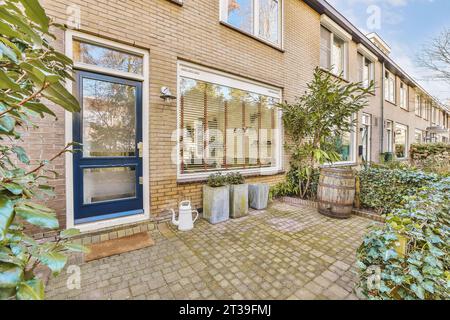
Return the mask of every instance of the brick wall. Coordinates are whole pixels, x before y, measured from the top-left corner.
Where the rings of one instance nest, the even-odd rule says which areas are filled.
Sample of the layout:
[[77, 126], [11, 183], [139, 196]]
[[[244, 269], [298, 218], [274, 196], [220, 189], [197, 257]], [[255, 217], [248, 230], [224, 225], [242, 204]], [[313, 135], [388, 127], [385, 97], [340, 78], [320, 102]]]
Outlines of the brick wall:
[[[166, 104], [159, 98], [161, 86], [168, 86], [176, 95], [177, 81], [177, 61], [184, 60], [218, 69], [222, 71], [283, 88], [283, 99], [290, 101], [303, 93], [315, 67], [319, 64], [320, 52], [320, 15], [300, 0], [284, 0], [284, 50], [279, 50], [219, 23], [219, 0], [186, 0], [182, 7], [166, 0], [41, 0], [49, 15], [60, 23], [67, 23], [67, 7], [77, 5], [81, 10], [81, 31], [148, 50], [150, 54], [150, 115], [148, 120], [150, 127], [150, 176], [151, 214], [155, 216], [176, 205], [181, 198], [191, 198], [195, 206], [201, 207], [201, 183], [177, 183], [176, 165], [171, 162], [171, 153], [174, 146], [171, 136], [177, 125], [176, 103]], [[35, 160], [45, 158], [64, 147], [64, 113], [58, 110], [58, 122], [43, 121], [39, 130], [30, 135], [26, 143]], [[61, 223], [65, 226], [65, 194], [64, 161], [60, 159], [54, 163], [54, 168], [62, 175], [52, 183], [57, 187], [57, 198], [48, 203], [58, 211]], [[414, 139], [414, 129], [417, 125], [414, 112], [403, 111], [398, 107], [385, 102], [386, 119], [400, 122], [410, 126], [410, 139]], [[381, 82], [383, 78], [381, 63], [376, 63], [377, 90], [365, 111], [380, 119], [381, 115]], [[357, 82], [357, 46], [352, 42], [349, 46], [349, 79]], [[380, 151], [380, 135], [382, 123], [372, 129], [372, 159], [377, 161]], [[272, 184], [284, 179], [281, 175], [248, 178], [249, 182], [264, 181]], [[64, 35], [59, 31], [56, 43], [57, 49], [64, 50]], [[424, 120], [419, 127], [427, 127]], [[284, 157], [286, 167], [288, 157]]]
[[[210, 67], [282, 88], [284, 99], [292, 100], [304, 91], [306, 83], [311, 79], [313, 69], [319, 62], [320, 36], [320, 16], [302, 1], [292, 0], [285, 0], [284, 52], [254, 39], [219, 23], [219, 1], [203, 0], [187, 0], [182, 8], [166, 0], [137, 0], [133, 1], [109, 0], [100, 1], [92, 0], [41, 0], [49, 15], [57, 22], [67, 23], [67, 6], [78, 5], [81, 10], [81, 31], [119, 42], [150, 50], [150, 115], [148, 120], [150, 125], [150, 189], [151, 214], [155, 216], [176, 205], [181, 198], [190, 198], [196, 207], [201, 207], [201, 182], [193, 183], [177, 183], [176, 174], [176, 165], [171, 162], [171, 153], [174, 146], [171, 136], [177, 125], [176, 104], [165, 104], [159, 97], [160, 86], [169, 86], [174, 94], [177, 87], [177, 61], [184, 60]], [[64, 113], [58, 110], [58, 122], [43, 121], [37, 135], [26, 143], [34, 158], [41, 159], [64, 146]], [[57, 198], [48, 203], [57, 210], [62, 225], [65, 226], [65, 194], [64, 159], [59, 159], [54, 166], [62, 175], [54, 183], [57, 188]], [[250, 182], [267, 182], [273, 184], [283, 179], [283, 174], [272, 176], [253, 177], [246, 179]], [[64, 47], [63, 34], [58, 34], [55, 46], [62, 51]], [[45, 142], [37, 141], [38, 137], [48, 137]]]

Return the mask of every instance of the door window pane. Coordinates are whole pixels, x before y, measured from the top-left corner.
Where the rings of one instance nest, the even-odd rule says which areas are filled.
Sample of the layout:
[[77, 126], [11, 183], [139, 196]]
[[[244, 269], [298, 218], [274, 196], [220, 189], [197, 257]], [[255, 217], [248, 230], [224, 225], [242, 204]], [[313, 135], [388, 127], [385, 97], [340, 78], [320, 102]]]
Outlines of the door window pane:
[[367, 162], [371, 160], [371, 153], [370, 155], [371, 147], [370, 141], [371, 139], [371, 115], [365, 114], [364, 113], [362, 117], [361, 134], [361, 141], [360, 143], [362, 146], [363, 151], [362, 158], [363, 161]]
[[135, 198], [136, 196], [136, 172], [134, 167], [113, 167], [111, 168], [91, 168], [83, 170], [83, 185], [84, 189], [83, 200], [84, 204], [89, 204], [107, 201]]
[[83, 153], [84, 157], [128, 157], [135, 156], [136, 144], [136, 87], [127, 85], [104, 81], [85, 78], [82, 80], [83, 108], [82, 112], [83, 122]]
[[143, 58], [140, 56], [93, 44], [76, 40], [73, 40], [73, 53], [74, 61], [85, 64], [102, 67], [119, 71], [143, 75]]
[[386, 126], [386, 151], [388, 152], [392, 152], [393, 142], [393, 125], [392, 121], [387, 121]]

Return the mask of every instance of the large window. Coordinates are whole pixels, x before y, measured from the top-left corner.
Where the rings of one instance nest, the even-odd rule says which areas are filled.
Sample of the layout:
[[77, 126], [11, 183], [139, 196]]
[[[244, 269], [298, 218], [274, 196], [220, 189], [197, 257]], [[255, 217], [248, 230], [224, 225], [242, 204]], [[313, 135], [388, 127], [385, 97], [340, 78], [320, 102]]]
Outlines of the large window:
[[280, 93], [278, 89], [270, 89], [266, 87], [229, 77], [223, 74], [189, 65], [180, 64], [179, 91], [180, 89], [179, 117], [180, 137], [181, 141], [179, 150], [181, 175], [197, 174], [205, 174], [215, 171], [240, 170], [258, 170], [269, 171], [277, 170], [280, 164], [279, 156], [280, 138], [278, 131], [280, 127], [280, 121], [279, 112], [276, 105], [280, 100]]
[[281, 0], [221, 0], [221, 20], [226, 23], [245, 32], [255, 36], [263, 40], [279, 46], [281, 46], [282, 30], [282, 11]]
[[337, 35], [333, 33], [323, 26], [321, 26], [321, 48], [320, 63], [321, 67], [332, 72], [335, 76], [342, 76], [346, 79], [346, 68], [347, 46], [346, 42], [341, 38]]
[[407, 147], [408, 127], [400, 124], [396, 124], [395, 129], [395, 153], [397, 158], [399, 159], [403, 159], [407, 158]]
[[362, 82], [363, 86], [367, 89], [369, 87], [371, 82], [374, 81], [374, 63], [369, 59], [367, 57], [360, 53], [358, 53], [358, 72], [359, 82]]
[[406, 84], [402, 82], [400, 84], [400, 107], [404, 109], [408, 110], [408, 88]]
[[391, 72], [387, 71], [385, 73], [385, 99], [390, 102], [394, 104], [395, 104], [396, 92], [395, 88], [396, 86], [395, 77]]

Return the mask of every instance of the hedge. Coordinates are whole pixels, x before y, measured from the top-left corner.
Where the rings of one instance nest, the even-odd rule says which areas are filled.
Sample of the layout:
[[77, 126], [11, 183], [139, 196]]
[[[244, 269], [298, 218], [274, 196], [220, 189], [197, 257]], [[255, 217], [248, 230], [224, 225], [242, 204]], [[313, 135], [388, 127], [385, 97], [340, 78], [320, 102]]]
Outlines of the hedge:
[[450, 153], [450, 144], [442, 143], [433, 143], [431, 144], [412, 144], [410, 148], [410, 155], [412, 160], [422, 160], [427, 158], [431, 156], [439, 155], [443, 155], [445, 154], [448, 156]]
[[396, 208], [401, 208], [405, 202], [405, 197], [414, 195], [420, 189], [432, 183], [438, 182], [441, 178], [435, 174], [430, 174], [419, 171], [408, 170], [404, 169], [389, 169], [368, 167], [358, 173], [360, 184], [360, 202], [362, 207], [375, 210], [381, 213], [387, 213]]

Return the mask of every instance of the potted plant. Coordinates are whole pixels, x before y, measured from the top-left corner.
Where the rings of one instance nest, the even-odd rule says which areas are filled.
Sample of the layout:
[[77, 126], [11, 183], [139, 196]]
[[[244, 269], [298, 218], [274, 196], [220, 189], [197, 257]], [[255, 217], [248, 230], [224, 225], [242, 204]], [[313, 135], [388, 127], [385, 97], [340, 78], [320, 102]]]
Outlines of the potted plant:
[[230, 197], [230, 218], [239, 218], [248, 215], [248, 184], [245, 184], [245, 180], [241, 173], [229, 173], [226, 178], [229, 185]]
[[249, 199], [250, 207], [257, 210], [262, 210], [267, 208], [269, 193], [269, 185], [267, 184], [250, 184], [248, 188], [249, 188]]
[[209, 176], [207, 183], [208, 184], [203, 186], [203, 217], [207, 220], [212, 224], [220, 223], [229, 220], [229, 187], [227, 183], [226, 177], [220, 173], [216, 173]]

